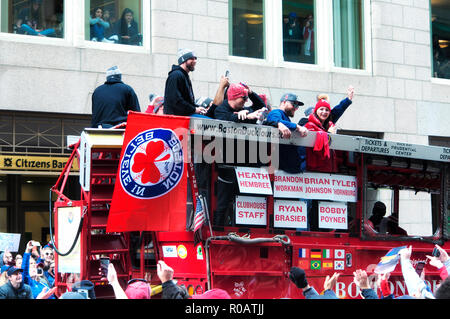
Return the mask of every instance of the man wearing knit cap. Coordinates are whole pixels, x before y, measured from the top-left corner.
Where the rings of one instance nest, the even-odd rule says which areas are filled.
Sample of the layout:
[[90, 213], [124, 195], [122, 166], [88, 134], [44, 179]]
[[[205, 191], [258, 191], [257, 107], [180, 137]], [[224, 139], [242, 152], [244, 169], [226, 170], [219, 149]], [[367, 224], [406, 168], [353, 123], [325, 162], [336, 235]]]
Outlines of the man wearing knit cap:
[[[240, 83], [238, 84], [232, 84], [228, 87], [227, 94], [227, 98], [215, 110], [215, 118], [219, 120], [232, 121], [232, 122], [256, 124], [257, 121], [262, 115], [265, 105], [261, 98], [247, 86]], [[235, 165], [242, 164], [237, 157], [238, 152], [236, 142], [234, 153], [234, 158], [229, 161], [224, 148], [222, 153], [225, 166], [218, 165], [217, 200], [217, 208], [214, 214], [213, 225], [221, 227], [225, 225], [229, 216], [229, 204], [234, 195], [238, 193], [238, 186], [234, 170], [225, 165]], [[240, 153], [239, 158], [245, 158], [245, 163], [247, 163], [250, 156], [249, 151], [249, 147], [245, 146], [245, 154]], [[253, 103], [252, 108], [243, 108], [249, 96]]]
[[196, 105], [191, 81], [189, 77], [189, 72], [193, 72], [195, 69], [197, 58], [194, 52], [189, 49], [180, 49], [178, 52], [178, 65], [173, 65], [171, 70], [168, 75], [165, 86], [164, 101], [164, 114], [184, 116], [189, 116], [195, 114], [206, 114], [206, 108]]
[[128, 111], [133, 111], [140, 112], [140, 105], [136, 94], [132, 87], [122, 82], [122, 73], [116, 65], [107, 70], [106, 75], [106, 82], [102, 85], [96, 88], [92, 96], [92, 119], [91, 126], [95, 128], [110, 128], [127, 121], [127, 117]]
[[[227, 99], [223, 101], [221, 105], [218, 106], [215, 111], [215, 119], [237, 122], [242, 122], [255, 124], [262, 114], [263, 109], [265, 105], [261, 98], [247, 87], [247, 88], [240, 83], [238, 84], [231, 84], [228, 89], [227, 94]], [[243, 108], [249, 97], [253, 104], [251, 108]]]

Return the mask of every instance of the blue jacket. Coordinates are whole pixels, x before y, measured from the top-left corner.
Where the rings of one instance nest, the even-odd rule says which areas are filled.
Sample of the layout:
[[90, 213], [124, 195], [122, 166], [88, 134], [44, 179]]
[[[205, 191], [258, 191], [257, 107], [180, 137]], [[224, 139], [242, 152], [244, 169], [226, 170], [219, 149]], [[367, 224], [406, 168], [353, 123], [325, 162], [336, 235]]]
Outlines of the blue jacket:
[[[279, 144], [279, 168], [284, 171], [291, 174], [295, 174], [300, 173], [304, 171], [306, 167], [306, 151], [304, 147], [295, 145]], [[291, 131], [295, 131], [297, 127], [297, 124], [291, 122], [289, 117], [282, 109], [276, 109], [271, 111], [268, 115], [265, 123], [269, 125], [276, 126], [281, 122], [283, 124], [288, 127]]]
[[[24, 253], [22, 263], [22, 267], [23, 271], [22, 275], [24, 283], [30, 286], [34, 300], [45, 287], [49, 288], [50, 290], [50, 287], [43, 282], [34, 280], [30, 275], [29, 270], [30, 260], [31, 254], [29, 253]], [[54, 295], [52, 295], [50, 299], [55, 299]]]

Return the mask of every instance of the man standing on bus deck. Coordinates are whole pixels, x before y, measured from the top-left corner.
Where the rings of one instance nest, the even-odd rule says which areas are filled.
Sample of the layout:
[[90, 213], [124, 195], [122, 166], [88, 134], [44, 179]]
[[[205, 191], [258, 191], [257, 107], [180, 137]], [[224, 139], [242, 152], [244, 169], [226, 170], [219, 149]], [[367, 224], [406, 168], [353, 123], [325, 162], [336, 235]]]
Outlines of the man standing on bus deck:
[[173, 65], [171, 70], [168, 75], [165, 86], [164, 101], [164, 114], [184, 116], [189, 116], [195, 114], [206, 114], [207, 110], [203, 107], [196, 105], [191, 81], [189, 77], [189, 72], [194, 72], [197, 61], [197, 57], [193, 51], [189, 49], [180, 49], [178, 52], [178, 65]]

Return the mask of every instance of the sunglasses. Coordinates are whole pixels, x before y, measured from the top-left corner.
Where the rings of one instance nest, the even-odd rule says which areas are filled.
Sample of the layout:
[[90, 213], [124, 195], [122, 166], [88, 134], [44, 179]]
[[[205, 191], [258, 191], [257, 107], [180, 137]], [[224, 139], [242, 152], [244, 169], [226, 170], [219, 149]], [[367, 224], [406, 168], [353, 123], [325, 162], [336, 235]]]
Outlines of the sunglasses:
[[54, 254], [50, 252], [45, 252], [47, 253], [43, 253], [47, 256], [51, 256], [49, 255], [53, 256]]
[[241, 97], [245, 100], [243, 101], [246, 101], [248, 100], [248, 96], [246, 95], [247, 96], [243, 96]]
[[134, 278], [130, 280], [127, 282], [127, 285], [131, 284], [135, 282], [140, 282], [138, 281], [148, 283], [148, 281], [144, 279], [136, 278]]

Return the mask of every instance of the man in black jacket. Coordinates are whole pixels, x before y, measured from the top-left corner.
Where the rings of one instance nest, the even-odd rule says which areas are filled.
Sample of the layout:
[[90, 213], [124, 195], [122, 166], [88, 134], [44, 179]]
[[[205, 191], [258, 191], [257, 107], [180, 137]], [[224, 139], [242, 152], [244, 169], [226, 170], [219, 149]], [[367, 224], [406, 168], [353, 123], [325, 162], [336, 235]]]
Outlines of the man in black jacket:
[[178, 52], [178, 65], [173, 65], [171, 70], [168, 75], [165, 86], [164, 101], [164, 114], [184, 116], [189, 116], [195, 114], [206, 114], [206, 108], [196, 105], [191, 81], [189, 77], [189, 72], [193, 72], [195, 69], [197, 58], [194, 52], [188, 49], [180, 49]]
[[105, 128], [110, 128], [127, 121], [127, 117], [128, 111], [133, 111], [140, 112], [140, 105], [136, 94], [132, 87], [122, 82], [122, 74], [116, 65], [107, 70], [106, 74], [107, 80], [104, 84], [96, 88], [92, 96], [92, 119], [91, 126], [94, 128], [100, 127]]
[[0, 288], [0, 299], [33, 299], [32, 291], [30, 286], [22, 282], [22, 275], [23, 269], [15, 268], [14, 266], [10, 266], [7, 271], [7, 276], [8, 280], [6, 284], [2, 285]]

